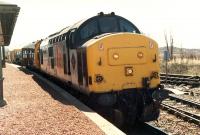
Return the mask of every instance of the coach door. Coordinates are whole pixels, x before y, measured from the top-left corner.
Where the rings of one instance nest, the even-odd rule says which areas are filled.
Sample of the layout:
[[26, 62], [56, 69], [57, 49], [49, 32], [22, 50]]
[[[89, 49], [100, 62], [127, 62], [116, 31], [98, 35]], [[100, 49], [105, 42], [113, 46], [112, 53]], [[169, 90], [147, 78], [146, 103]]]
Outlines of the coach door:
[[84, 89], [88, 87], [88, 77], [87, 66], [87, 62], [86, 49], [85, 47], [81, 47], [77, 49], [78, 66], [78, 80], [79, 86], [84, 88]]

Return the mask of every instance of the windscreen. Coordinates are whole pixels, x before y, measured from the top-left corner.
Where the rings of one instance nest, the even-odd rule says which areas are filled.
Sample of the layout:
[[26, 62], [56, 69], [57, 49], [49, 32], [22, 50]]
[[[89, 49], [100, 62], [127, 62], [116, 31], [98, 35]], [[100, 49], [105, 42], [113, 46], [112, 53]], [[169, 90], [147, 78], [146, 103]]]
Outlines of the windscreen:
[[99, 34], [106, 33], [121, 32], [128, 32], [139, 33], [139, 30], [131, 23], [125, 19], [119, 17], [113, 16], [106, 16], [104, 17], [100, 17], [99, 20], [100, 31], [101, 33]]
[[132, 23], [125, 19], [121, 17], [115, 16], [101, 16], [87, 22], [80, 30], [79, 35], [80, 33], [80, 41], [82, 41], [84, 42], [91, 38], [96, 36], [99, 35], [106, 33], [124, 32], [139, 33], [141, 32], [132, 24]]
[[100, 19], [99, 17], [99, 21], [100, 29], [101, 33], [105, 33], [118, 32], [119, 30], [117, 22], [117, 19], [114, 17], [101, 17]]

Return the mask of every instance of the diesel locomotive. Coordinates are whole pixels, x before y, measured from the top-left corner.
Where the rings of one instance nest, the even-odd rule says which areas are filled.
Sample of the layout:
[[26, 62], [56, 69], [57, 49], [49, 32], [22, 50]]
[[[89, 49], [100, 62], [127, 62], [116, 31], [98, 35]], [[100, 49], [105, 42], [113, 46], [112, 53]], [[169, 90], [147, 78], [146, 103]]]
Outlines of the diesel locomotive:
[[160, 71], [158, 45], [154, 40], [142, 34], [136, 26], [128, 20], [112, 12], [111, 14], [105, 14], [101, 12], [96, 16], [80, 21], [53, 34], [44, 39], [35, 42], [34, 51], [33, 64], [32, 66], [50, 75], [63, 81], [72, 87], [88, 96], [89, 101], [99, 105], [103, 108], [110, 110], [113, 110], [113, 118], [120, 123], [133, 123], [137, 120], [144, 122], [155, 120], [159, 117], [159, 106], [160, 102], [157, 96], [161, 88], [159, 75]]

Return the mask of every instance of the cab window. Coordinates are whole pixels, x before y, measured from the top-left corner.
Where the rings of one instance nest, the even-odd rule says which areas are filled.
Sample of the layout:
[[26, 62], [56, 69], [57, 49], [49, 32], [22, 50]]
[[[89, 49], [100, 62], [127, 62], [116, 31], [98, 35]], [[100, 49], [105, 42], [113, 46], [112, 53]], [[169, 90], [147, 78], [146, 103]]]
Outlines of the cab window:
[[117, 21], [115, 17], [101, 17], [100, 19], [99, 17], [99, 21], [100, 29], [101, 33], [105, 33], [116, 32], [120, 31], [118, 29]]
[[134, 29], [133, 25], [127, 21], [123, 19], [121, 19], [119, 20], [120, 30], [123, 32], [132, 32], [136, 33], [137, 31], [138, 30]]

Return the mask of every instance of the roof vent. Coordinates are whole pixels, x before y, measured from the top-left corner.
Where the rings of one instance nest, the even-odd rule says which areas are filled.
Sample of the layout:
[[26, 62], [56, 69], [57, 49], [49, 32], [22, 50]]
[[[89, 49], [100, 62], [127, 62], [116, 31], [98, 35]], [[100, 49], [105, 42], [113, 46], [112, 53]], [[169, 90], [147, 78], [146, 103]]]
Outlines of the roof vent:
[[105, 13], [102, 12], [98, 13], [99, 16], [103, 16], [104, 14]]
[[111, 15], [115, 15], [115, 13], [113, 12], [111, 12]]

